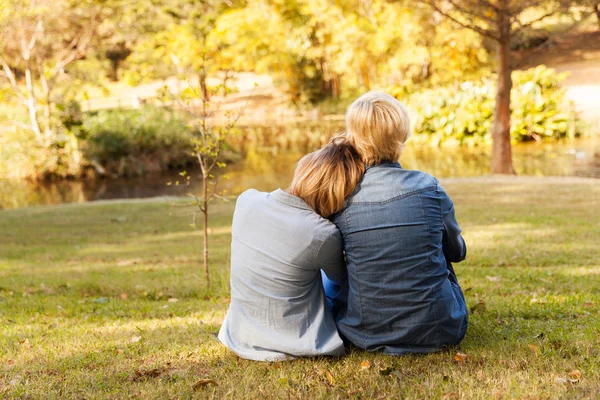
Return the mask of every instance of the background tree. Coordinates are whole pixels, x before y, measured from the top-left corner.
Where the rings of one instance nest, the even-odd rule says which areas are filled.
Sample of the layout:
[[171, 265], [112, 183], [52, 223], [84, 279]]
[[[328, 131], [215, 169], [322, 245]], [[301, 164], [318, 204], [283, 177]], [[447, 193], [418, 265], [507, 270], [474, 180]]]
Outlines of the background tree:
[[493, 142], [492, 147], [491, 172], [498, 174], [514, 174], [512, 163], [512, 158], [510, 136], [510, 120], [511, 112], [510, 105], [513, 67], [510, 51], [511, 39], [519, 32], [562, 11], [566, 12], [563, 2], [557, 1], [531, 0], [420, 0], [432, 7], [435, 11], [462, 27], [469, 29], [494, 42], [496, 46], [497, 89], [493, 124], [491, 130]]
[[[6, 7], [9, 11], [0, 18], [0, 58], [1, 74], [8, 83], [15, 98], [26, 108], [29, 121], [29, 127], [35, 134], [39, 145], [50, 150], [58, 144], [61, 120], [57, 114], [56, 102], [63, 102], [63, 95], [56, 93], [61, 87], [65, 88], [69, 79], [69, 68], [86, 57], [99, 39], [99, 35], [107, 2], [99, 1], [76, 2], [71, 0], [7, 0]], [[76, 142], [71, 145], [71, 153], [77, 164], [78, 152]], [[78, 166], [70, 172], [76, 173]]]

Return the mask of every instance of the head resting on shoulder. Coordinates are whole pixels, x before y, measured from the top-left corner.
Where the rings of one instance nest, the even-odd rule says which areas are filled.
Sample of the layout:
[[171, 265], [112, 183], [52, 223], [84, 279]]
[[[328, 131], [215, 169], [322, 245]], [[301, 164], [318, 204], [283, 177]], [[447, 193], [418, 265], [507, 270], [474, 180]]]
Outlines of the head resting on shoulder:
[[366, 165], [374, 165], [386, 162], [397, 162], [404, 144], [410, 136], [410, 121], [408, 111], [402, 103], [392, 96], [386, 93], [378, 91], [370, 91], [355, 100], [348, 108], [346, 112], [346, 121], [347, 137], [357, 150]]
[[302, 199], [316, 212], [324, 218], [328, 218], [343, 208], [345, 198], [351, 194], [363, 175], [364, 171], [364, 165], [357, 151], [344, 136], [338, 135], [330, 140], [328, 144], [321, 149], [305, 156], [296, 164], [293, 180], [288, 192]]

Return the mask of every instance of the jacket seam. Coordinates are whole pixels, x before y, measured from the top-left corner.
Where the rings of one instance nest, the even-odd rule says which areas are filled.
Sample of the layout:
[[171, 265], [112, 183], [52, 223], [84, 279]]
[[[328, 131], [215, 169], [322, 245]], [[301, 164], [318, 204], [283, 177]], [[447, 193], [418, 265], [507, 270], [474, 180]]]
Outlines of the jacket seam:
[[[431, 292], [433, 293], [433, 288], [431, 274], [432, 259], [431, 248], [431, 226], [429, 220], [429, 216], [426, 208], [420, 195], [419, 198], [427, 223], [428, 237], [427, 249], [429, 253], [428, 260], [428, 271], [427, 271], [429, 287]], [[442, 341], [441, 336], [440, 317], [438, 304], [437, 300], [434, 300], [433, 309], [434, 307], [436, 318], [436, 327], [437, 341], [436, 345], [439, 347]]]
[[[357, 263], [355, 263], [355, 269], [357, 281], [356, 284], [356, 289], [358, 296], [360, 300], [358, 305], [359, 307], [359, 320], [361, 321], [360, 326], [360, 331], [365, 332], [364, 326], [363, 311], [364, 306], [363, 305], [363, 297], [361, 293], [360, 283], [358, 277], [359, 272]], [[349, 232], [350, 226], [348, 219], [348, 213], [344, 211], [344, 220], [346, 224], [346, 227]], [[363, 343], [363, 348], [367, 348], [367, 338], [365, 334], [362, 335]], [[348, 275], [348, 293], [349, 291], [349, 286], [350, 284]], [[348, 306], [346, 303], [346, 307]], [[349, 301], [349, 296], [348, 299]]]
[[348, 205], [352, 204], [355, 205], [375, 205], [386, 204], [394, 201], [400, 199], [405, 198], [425, 192], [436, 188], [438, 184], [437, 185], [437, 181], [435, 185], [428, 186], [424, 188], [408, 192], [398, 196], [393, 197], [387, 200], [374, 202], [358, 202], [352, 201], [348, 202]]

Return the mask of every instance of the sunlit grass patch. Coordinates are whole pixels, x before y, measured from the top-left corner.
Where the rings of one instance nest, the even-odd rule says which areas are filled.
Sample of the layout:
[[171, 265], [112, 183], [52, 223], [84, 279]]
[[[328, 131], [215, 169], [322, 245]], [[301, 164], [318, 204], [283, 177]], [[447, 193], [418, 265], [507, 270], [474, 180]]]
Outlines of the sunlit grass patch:
[[[189, 211], [169, 205], [171, 201], [129, 201], [4, 211], [0, 212], [0, 398], [312, 398], [595, 398], [600, 390], [600, 250], [597, 245], [600, 234], [600, 184], [526, 180], [453, 181], [444, 185], [456, 203], [456, 211], [469, 246], [468, 260], [455, 266], [471, 312], [467, 337], [460, 346], [427, 356], [392, 357], [352, 350], [347, 357], [306, 359], [283, 363], [258, 363], [239, 359], [215, 339], [229, 303], [229, 253], [232, 204], [216, 205], [211, 236], [212, 289], [206, 290], [201, 271], [202, 232], [191, 230]], [[193, 386], [201, 379], [214, 379], [215, 383]]]

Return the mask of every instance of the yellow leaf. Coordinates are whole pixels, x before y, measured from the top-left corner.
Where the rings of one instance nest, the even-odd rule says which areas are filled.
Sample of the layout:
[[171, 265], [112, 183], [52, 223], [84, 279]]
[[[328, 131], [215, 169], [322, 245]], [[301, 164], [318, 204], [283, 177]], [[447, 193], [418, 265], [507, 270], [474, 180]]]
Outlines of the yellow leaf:
[[466, 362], [467, 358], [468, 360], [468, 356], [467, 354], [458, 352], [457, 354], [456, 352], [454, 359], [459, 362]]
[[580, 379], [582, 375], [580, 371], [578, 370], [574, 370], [569, 373], [569, 378], [570, 376], [569, 382], [574, 383], [578, 382]]
[[362, 370], [369, 369], [371, 366], [371, 362], [369, 361], [363, 361], [361, 364], [361, 368]]
[[530, 344], [528, 344], [529, 349], [536, 354], [539, 354], [539, 349], [536, 345]]
[[128, 295], [126, 293], [122, 293], [121, 292], [120, 297], [122, 300], [126, 300], [128, 299]]
[[331, 385], [335, 385], [335, 380], [332, 374], [328, 371], [326, 371], [325, 374], [328, 380]]

